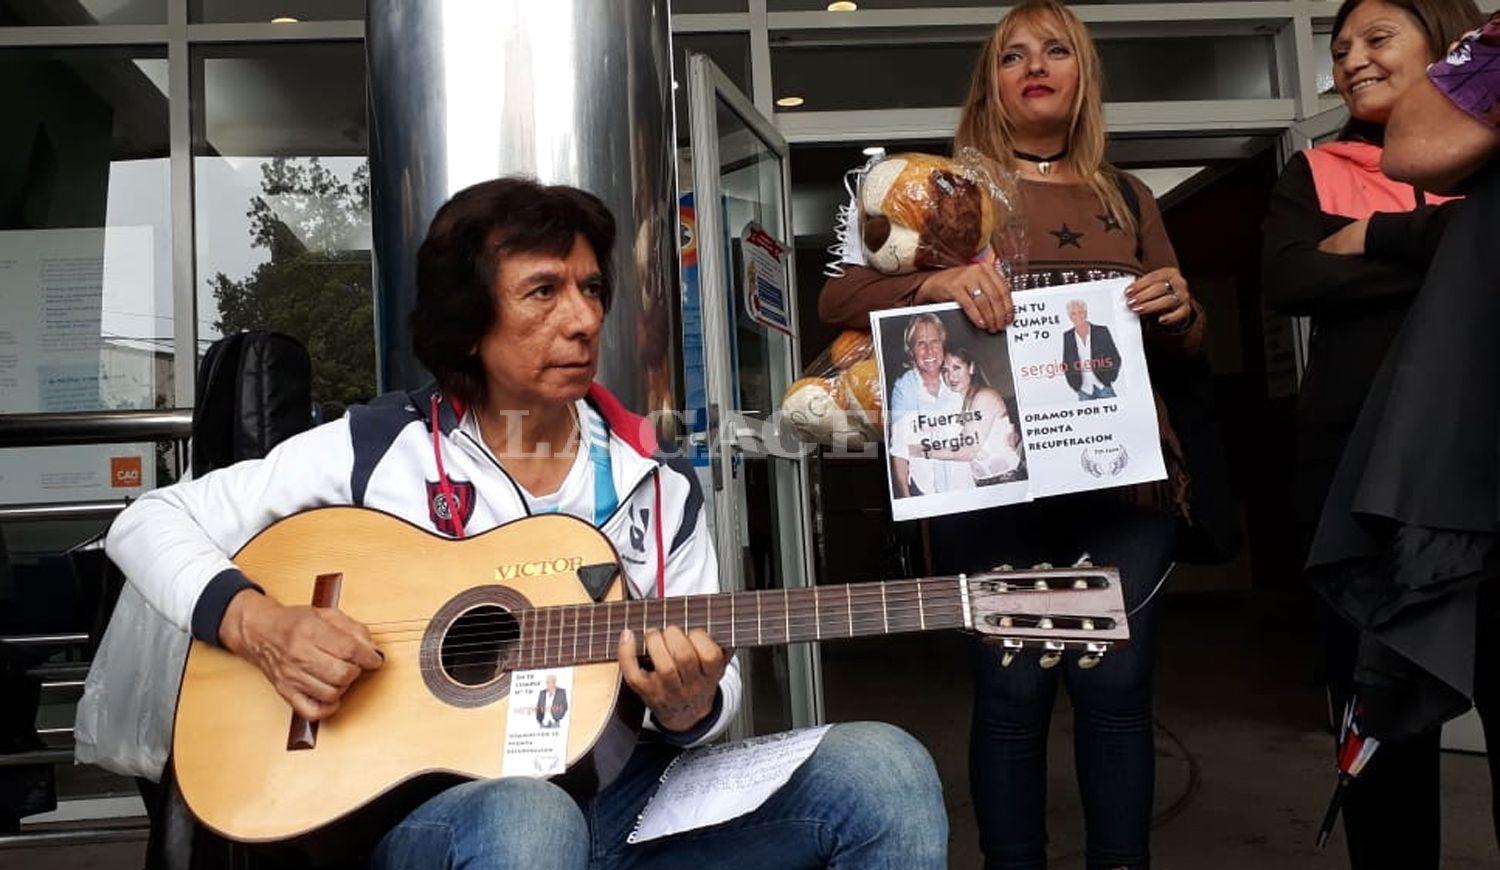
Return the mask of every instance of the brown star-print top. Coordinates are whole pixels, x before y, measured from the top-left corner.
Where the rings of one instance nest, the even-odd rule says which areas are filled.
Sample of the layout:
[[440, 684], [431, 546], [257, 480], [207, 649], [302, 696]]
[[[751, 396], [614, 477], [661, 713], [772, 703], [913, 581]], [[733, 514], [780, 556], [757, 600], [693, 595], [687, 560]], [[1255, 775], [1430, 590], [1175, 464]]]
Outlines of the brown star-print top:
[[[1110, 213], [1086, 185], [1022, 180], [1027, 215], [1028, 264], [1026, 274], [1013, 283], [1016, 291], [1125, 276], [1136, 276], [1178, 263], [1162, 223], [1160, 212], [1149, 188], [1128, 173], [1124, 175], [1137, 194], [1141, 213], [1139, 238]], [[870, 311], [911, 305], [926, 273], [890, 276], [846, 263], [841, 266], [845, 274], [826, 283], [819, 300], [819, 315], [824, 322], [856, 329], [868, 329]], [[1154, 338], [1166, 338], [1166, 344], [1195, 347], [1201, 339], [1202, 309], [1188, 335], [1153, 336], [1158, 330], [1147, 328], [1148, 350]]]
[[1176, 265], [1176, 256], [1162, 226], [1156, 203], [1146, 185], [1127, 175], [1141, 204], [1141, 250], [1138, 258], [1135, 234], [1122, 225], [1123, 221], [1107, 211], [1088, 187], [1081, 184], [1058, 184], [1023, 179], [1023, 192], [1028, 212], [1028, 273], [1015, 289], [1019, 290], [1144, 273], [1163, 266]]

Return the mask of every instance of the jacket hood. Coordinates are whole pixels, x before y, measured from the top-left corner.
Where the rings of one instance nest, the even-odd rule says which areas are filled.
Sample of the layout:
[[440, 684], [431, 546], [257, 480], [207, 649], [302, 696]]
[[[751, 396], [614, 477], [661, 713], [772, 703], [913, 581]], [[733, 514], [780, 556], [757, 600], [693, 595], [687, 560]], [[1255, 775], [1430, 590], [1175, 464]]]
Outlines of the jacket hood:
[[1350, 140], [1351, 141], [1336, 141], [1316, 146], [1315, 150], [1344, 160], [1368, 172], [1381, 173], [1380, 164], [1383, 149], [1378, 145], [1366, 142]]

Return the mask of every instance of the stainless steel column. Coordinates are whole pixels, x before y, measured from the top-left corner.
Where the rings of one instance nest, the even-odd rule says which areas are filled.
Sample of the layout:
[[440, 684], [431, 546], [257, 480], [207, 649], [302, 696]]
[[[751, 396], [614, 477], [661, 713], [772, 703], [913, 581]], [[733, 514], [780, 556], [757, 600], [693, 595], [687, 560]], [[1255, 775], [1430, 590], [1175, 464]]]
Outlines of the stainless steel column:
[[432, 215], [453, 192], [483, 180], [516, 173], [587, 189], [605, 200], [619, 223], [619, 241], [613, 257], [617, 288], [603, 336], [600, 378], [629, 407], [640, 413], [673, 407], [677, 257], [671, 59], [666, 0], [368, 0], [367, 46], [371, 111], [374, 236], [383, 388], [411, 388], [428, 378], [411, 353], [406, 318], [415, 297], [415, 256]]

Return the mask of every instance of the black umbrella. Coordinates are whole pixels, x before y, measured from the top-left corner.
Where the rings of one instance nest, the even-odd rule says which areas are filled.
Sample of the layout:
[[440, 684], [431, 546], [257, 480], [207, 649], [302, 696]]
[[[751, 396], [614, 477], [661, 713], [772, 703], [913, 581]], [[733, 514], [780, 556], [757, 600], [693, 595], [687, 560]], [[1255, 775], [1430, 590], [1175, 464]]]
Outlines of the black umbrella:
[[1500, 227], [1500, 162], [1486, 168], [1453, 218], [1399, 336], [1373, 384], [1326, 501], [1309, 562], [1309, 578], [1321, 594], [1362, 633], [1354, 677], [1370, 734], [1386, 740], [1416, 736], [1467, 710], [1473, 697], [1476, 629], [1482, 588], [1495, 572], [1496, 531], [1500, 529], [1500, 366], [1493, 349], [1500, 323], [1500, 276], [1490, 262], [1496, 227]]

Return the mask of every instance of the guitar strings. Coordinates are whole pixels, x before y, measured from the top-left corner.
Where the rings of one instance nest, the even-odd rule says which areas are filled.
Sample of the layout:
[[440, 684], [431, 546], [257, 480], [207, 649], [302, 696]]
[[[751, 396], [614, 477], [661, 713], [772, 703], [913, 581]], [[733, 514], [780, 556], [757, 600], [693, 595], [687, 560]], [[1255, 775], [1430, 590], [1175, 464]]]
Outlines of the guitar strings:
[[[508, 655], [470, 656], [468, 661], [458, 661], [430, 666], [421, 665], [416, 669], [422, 673], [446, 673], [451, 670], [479, 665], [494, 666], [497, 671], [504, 673], [519, 671], [613, 663], [617, 661], [616, 656], [605, 653], [598, 657], [591, 656], [588, 649], [584, 649], [582, 656], [576, 651], [566, 654], [564, 649], [554, 655], [552, 650], [527, 649]], [[1102, 643], [1109, 647], [1117, 645], [1122, 640], [1100, 639], [1091, 639], [1087, 637], [1044, 637], [1023, 636], [1014, 638], [1034, 649], [1045, 640], [1064, 644], [1066, 651], [1081, 652], [1082, 645], [1088, 643]], [[640, 654], [639, 659], [645, 660], [646, 656]]]
[[[900, 618], [931, 609], [936, 614], [945, 608], [962, 603], [962, 596], [925, 596], [918, 602], [900, 598], [887, 598], [882, 608], [877, 609], [873, 601], [858, 602], [854, 607], [858, 612], [832, 607], [816, 609], [802, 607], [789, 611], [748, 610], [732, 614], [736, 628], [755, 617], [763, 624], [780, 625], [789, 620], [800, 625], [844, 622], [848, 619], [884, 621], [890, 617]], [[507, 627], [490, 636], [502, 637], [517, 631], [513, 626], [523, 622], [528, 623], [530, 632], [581, 631], [586, 622], [598, 623], [589, 617], [587, 609], [602, 606], [597, 604], [578, 604], [521, 610], [458, 624], [457, 629], [466, 636], [487, 637], [476, 629], [503, 625]], [[627, 618], [620, 621], [621, 628], [658, 629], [667, 626], [681, 626], [684, 621], [678, 613], [664, 612], [665, 626], [644, 623], [658, 614], [643, 611], [639, 613], [626, 613]], [[1101, 615], [1086, 615], [1054, 610], [1046, 613], [1036, 613], [995, 611], [997, 616], [1096, 619]], [[410, 628], [371, 632], [371, 637], [392, 638], [426, 635], [429, 629], [426, 624]], [[711, 616], [720, 616], [725, 624], [731, 620], [724, 614], [711, 614], [706, 607], [686, 614], [697, 627], [705, 627]], [[610, 609], [606, 615], [607, 622], [613, 624], [618, 611]]]
[[[603, 630], [596, 625], [584, 630], [582, 610], [602, 606], [596, 602], [528, 609], [473, 621], [461, 627], [462, 640], [441, 645], [441, 650], [451, 655], [468, 650], [483, 650], [487, 656], [501, 644], [520, 642], [517, 659], [539, 667], [562, 666], [575, 661], [576, 651], [582, 648], [586, 654], [598, 643], [601, 649], [617, 648], [619, 634], [613, 630], [613, 610]], [[910, 594], [920, 592], [914, 587], [903, 587], [904, 596], [886, 594], [882, 611], [876, 611], [868, 589], [860, 590], [863, 598], [854, 614], [847, 608], [841, 616], [833, 606], [826, 611], [805, 608], [777, 613], [760, 609], [758, 623], [752, 628], [746, 618], [755, 612], [734, 613], [730, 646], [762, 645], [769, 627], [773, 645], [788, 642], [791, 633], [813, 629], [815, 636], [806, 640], [825, 639], [835, 639], [922, 630], [916, 625], [890, 631], [890, 618], [903, 619], [914, 613], [924, 616], [930, 610], [934, 620], [962, 615], [942, 611], [944, 605], [962, 604], [963, 594], [922, 595], [920, 601], [912, 602]], [[372, 633], [390, 645], [422, 642], [427, 636], [425, 628]], [[1052, 637], [1025, 635], [1017, 639], [1037, 642], [1052, 639], [1078, 644], [1100, 636], [1089, 633], [1076, 637], [1055, 637], [1056, 628]], [[1099, 618], [1055, 611], [1047, 614], [1017, 613], [1011, 616], [1076, 620]], [[505, 630], [486, 632], [462, 629], [506, 623]], [[667, 625], [674, 625], [672, 609], [662, 608]], [[657, 625], [628, 626], [633, 630], [658, 630]], [[841, 631], [851, 618], [856, 629], [849, 634]], [[639, 600], [628, 602], [607, 602], [603, 606], [641, 604]], [[775, 601], [775, 592], [769, 592], [761, 600]], [[1016, 626], [1023, 630], [1044, 631], [1031, 626]], [[1084, 630], [1062, 628], [1071, 635]], [[702, 614], [688, 613], [708, 619], [707, 607]], [[596, 659], [598, 662], [613, 661], [613, 657]], [[569, 616], [574, 618], [573, 628], [568, 627]], [[933, 626], [933, 628], [957, 628], [962, 626]], [[757, 640], [750, 645], [752, 629]], [[556, 621], [544, 614], [558, 614]], [[745, 638], [740, 641], [741, 627]]]
[[[500, 650], [486, 649], [483, 655], [469, 654], [469, 661], [457, 661], [444, 665], [439, 657], [439, 664], [432, 666], [419, 666], [418, 670], [423, 673], [445, 672], [451, 669], [480, 664], [493, 664], [505, 671], [527, 670], [590, 664], [602, 664], [616, 661], [616, 657], [608, 651], [612, 649], [606, 644], [600, 656], [592, 656], [591, 647], [578, 648], [569, 651], [566, 647], [554, 650], [550, 644], [543, 648], [533, 646], [507, 651], [503, 656]], [[1045, 641], [1064, 643], [1068, 649], [1076, 650], [1085, 643], [1103, 643], [1111, 647], [1124, 640], [1085, 636], [1069, 637], [1026, 636], [1013, 637], [1033, 647]], [[772, 645], [779, 645], [783, 641], [773, 641]], [[638, 658], [646, 659], [644, 652]], [[828, 639], [843, 639], [836, 636]]]
[[[533, 613], [557, 607], [599, 607], [623, 604], [630, 606], [655, 606], [662, 601], [672, 601], [672, 607], [682, 606], [677, 601], [705, 601], [733, 597], [743, 600], [753, 597], [763, 601], [767, 598], [780, 597], [786, 599], [783, 589], [756, 589], [756, 591], [734, 592], [719, 592], [715, 594], [673, 595], [666, 598], [632, 598], [616, 601], [597, 601], [593, 603], [559, 604], [543, 607], [524, 607], [507, 613]], [[816, 597], [819, 601], [848, 596], [841, 591], [841, 586], [809, 586], [801, 589], [789, 589], [799, 599], [798, 604], [813, 600], [814, 596], [809, 593], [814, 587], [821, 593]], [[933, 591], [912, 586], [886, 586], [886, 595], [905, 594], [916, 592], [936, 598], [943, 597], [962, 597], [963, 592], [940, 589]], [[366, 622], [366, 627], [371, 628], [378, 625], [427, 624], [432, 619], [393, 619], [385, 622]], [[857, 595], [869, 595], [881, 586], [871, 585], [862, 587], [850, 585]], [[898, 583], [936, 583], [940, 580], [893, 580]]]
[[[709, 605], [697, 606], [697, 602], [711, 601], [722, 597], [717, 595], [690, 596], [676, 596], [665, 599], [633, 599], [626, 601], [570, 604], [533, 608], [522, 608], [468, 621], [465, 625], [493, 624], [517, 619], [519, 614], [536, 614], [581, 608], [613, 608], [619, 606], [656, 609], [656, 602], [672, 602], [668, 605], [659, 605], [665, 610], [674, 611], [680, 609], [679, 600], [695, 605], [692, 609], [709, 611]], [[833, 593], [827, 598], [818, 598], [811, 606], [807, 596], [799, 596], [792, 610], [794, 616], [811, 612], [837, 613], [841, 604], [847, 610], [851, 601], [858, 606], [875, 606], [874, 596], [867, 589], [860, 591], [857, 597]], [[914, 594], [921, 596], [921, 606], [930, 603], [940, 606], [960, 601], [965, 597], [962, 592], [921, 590], [911, 587], [903, 587], [893, 591], [888, 590], [884, 598], [887, 603], [909, 601]], [[431, 622], [430, 618], [365, 623], [366, 628], [407, 625], [407, 629], [390, 629], [394, 632], [424, 630]], [[784, 607], [790, 603], [784, 595], [777, 596], [778, 590], [764, 590], [755, 597], [756, 603], [748, 606], [764, 610], [767, 604], [774, 604], [779, 596]], [[1017, 589], [1005, 594], [1041, 592], [1045, 590]], [[1048, 592], [1067, 593], [1083, 590], [1055, 589]], [[971, 600], [978, 594], [996, 594], [992, 593], [970, 593]], [[838, 587], [819, 587], [831, 590]], [[731, 593], [738, 596], [746, 593]]]
[[[739, 627], [758, 621], [763, 625], [782, 625], [788, 621], [798, 625], [839, 624], [849, 620], [881, 622], [889, 618], [900, 618], [930, 611], [936, 616], [946, 609], [952, 615], [952, 606], [961, 603], [961, 597], [925, 599], [920, 604], [888, 600], [884, 608], [856, 606], [853, 615], [846, 609], [825, 608], [815, 612], [811, 609], [772, 612], [762, 609], [759, 614], [748, 610], [732, 614], [734, 626]], [[524, 621], [528, 633], [563, 631], [577, 632], [590, 630], [584, 627], [592, 621], [597, 632], [598, 619], [591, 620], [586, 612], [579, 614], [575, 609], [594, 607], [599, 605], [564, 605], [556, 607], [518, 611], [530, 615], [525, 619], [497, 617], [457, 624], [458, 631], [466, 637], [502, 637], [518, 631], [513, 626]], [[609, 624], [618, 623], [621, 629], [648, 630], [673, 626], [682, 627], [681, 613], [666, 614], [665, 625], [658, 625], [656, 618], [645, 624], [646, 614], [627, 614], [631, 619], [617, 620], [618, 611], [611, 611], [605, 618]], [[429, 633], [425, 626], [369, 633], [372, 638], [420, 637]], [[688, 614], [695, 627], [707, 628], [711, 616], [714, 623], [730, 624], [730, 614], [710, 614], [706, 612]], [[473, 629], [506, 625], [488, 636]], [[557, 614], [558, 618], [539, 615], [549, 612]], [[1050, 612], [1042, 616], [1067, 615]], [[1029, 614], [1017, 613], [1008, 615], [1025, 616]]]
[[[884, 634], [914, 633], [922, 630], [916, 625], [893, 627], [889, 632], [880, 627], [872, 631], [856, 631], [851, 634], [841, 630], [824, 632], [819, 636], [804, 634], [789, 638], [783, 631], [763, 634], [746, 632], [743, 637], [735, 635], [719, 639], [725, 647], [749, 647], [843, 639]], [[579, 634], [575, 644], [572, 638], [559, 641], [515, 637], [486, 642], [455, 644], [438, 644], [439, 649], [447, 654], [463, 650], [498, 649], [508, 642], [521, 641], [523, 649], [542, 650], [567, 649], [573, 646], [580, 648], [616, 648], [619, 635], [596, 633], [592, 635]], [[1085, 629], [1063, 626], [1049, 629], [1020, 625], [996, 631], [1037, 632], [1017, 637], [1033, 637], [1038, 640], [1085, 639], [1092, 637], [1107, 638], [1108, 629]], [[386, 642], [387, 647], [423, 642], [425, 638], [410, 638]], [[959, 629], [960, 625], [935, 625], [926, 630]]]
[[[921, 631], [922, 627], [910, 624], [891, 626], [884, 620], [856, 617], [854, 633], [847, 633], [843, 619], [831, 626], [806, 620], [792, 620], [790, 634], [785, 620], [776, 620], [770, 624], [754, 627], [737, 623], [737, 631], [722, 639], [726, 646], [769, 645], [791, 642], [802, 642]], [[440, 645], [447, 652], [475, 649], [492, 649], [502, 644], [519, 641], [528, 649], [566, 649], [570, 646], [591, 648], [595, 643], [606, 647], [618, 643], [618, 633], [612, 629], [570, 632], [565, 626], [560, 629], [498, 633], [488, 637], [478, 636]], [[1015, 625], [1008, 628], [1020, 631], [1040, 632], [1040, 635], [1027, 635], [1039, 640], [1102, 637], [1109, 628], [1086, 629], [1061, 626], [1045, 629], [1032, 625]], [[1024, 617], [1044, 616], [1056, 620], [1083, 620], [1097, 618], [1066, 613], [1041, 614], [1018, 614]], [[386, 646], [424, 642], [428, 637], [415, 636], [403, 638], [385, 638]], [[929, 630], [963, 628], [957, 624], [934, 624]], [[792, 633], [800, 635], [796, 640], [789, 639]], [[645, 630], [660, 630], [649, 625]], [[767, 637], [771, 638], [770, 644], [764, 643]]]
[[[537, 613], [560, 613], [567, 609], [568, 619], [577, 610], [587, 610], [591, 607], [617, 613], [616, 607], [623, 606], [638, 611], [630, 614], [636, 622], [648, 607], [641, 607], [642, 600], [627, 601], [606, 601], [606, 603], [554, 604], [544, 607], [526, 607], [492, 615], [486, 615], [454, 623], [461, 625], [489, 625], [517, 621], [523, 618], [533, 621], [544, 618]], [[847, 613], [850, 603], [840, 596], [837, 600], [824, 604], [820, 600], [816, 607], [806, 606], [800, 601], [775, 614], [775, 618], [783, 618], [785, 612], [791, 612], [792, 616], [807, 615], [828, 615], [839, 612]], [[667, 618], [678, 618], [685, 612], [677, 601], [701, 601], [711, 597], [687, 597], [664, 598], [672, 602], [669, 607], [660, 607], [666, 611]], [[768, 598], [735, 613], [737, 619], [752, 615], [757, 609], [770, 616], [766, 604], [776, 604], [778, 596], [773, 594]], [[922, 595], [922, 601], [948, 604], [962, 600], [962, 595]], [[887, 605], [906, 603], [915, 607], [910, 594], [902, 595], [888, 594], [885, 599]], [[705, 618], [713, 607], [695, 606], [687, 610], [687, 615]], [[410, 623], [414, 628], [392, 628], [396, 631], [425, 629], [432, 619], [414, 619]], [[850, 598], [855, 609], [875, 606], [879, 601]], [[652, 604], [650, 616], [658, 616], [656, 602], [663, 598], [649, 598]], [[392, 624], [392, 622], [366, 622], [366, 627]]]
[[[836, 599], [844, 589], [852, 590], [853, 594], [870, 596], [884, 586], [888, 595], [918, 592], [935, 600], [946, 598], [962, 598], [965, 594], [957, 584], [958, 577], [898, 580], [866, 584], [847, 584], [840, 586], [805, 587], [798, 589], [747, 590], [743, 592], [673, 596], [665, 599], [657, 598], [561, 605], [554, 607], [600, 606], [622, 604], [640, 605], [649, 602], [689, 600], [694, 601], [740, 596], [772, 597], [789, 591], [803, 598], [822, 600]], [[969, 589], [969, 597], [991, 594], [1018, 594], [1043, 592], [1066, 593], [1082, 591], [1064, 587], [1041, 590], [1019, 583], [1013, 583], [1005, 592]], [[408, 619], [366, 623], [367, 627], [420, 623], [425, 626], [431, 619]], [[1056, 576], [1077, 578], [1082, 576], [1078, 571]], [[921, 587], [928, 584], [947, 588], [926, 590]], [[526, 608], [524, 612], [535, 612], [549, 608]], [[969, 577], [970, 582], [996, 582]], [[820, 595], [816, 596], [806, 594], [814, 590]]]
[[[840, 596], [838, 587], [818, 587], [811, 597], [800, 589], [794, 606], [786, 590], [759, 590], [744, 614], [734, 612], [730, 646], [738, 644], [738, 629], [743, 628], [747, 645], [752, 628], [744, 617], [756, 616], [754, 629], [757, 646], [763, 643], [768, 622], [774, 643], [791, 642], [791, 634], [813, 630], [811, 640], [822, 639], [827, 627], [827, 640], [920, 630], [925, 624], [892, 630], [889, 623], [932, 608], [935, 620], [943, 617], [943, 608], [962, 603], [965, 591], [950, 579], [913, 580], [881, 585], [847, 585]], [[652, 601], [660, 602], [663, 626], [680, 625], [684, 620], [673, 621], [677, 598], [558, 605], [506, 612], [471, 620], [458, 626], [459, 640], [441, 646], [447, 655], [463, 655], [472, 650], [482, 650], [486, 659], [500, 645], [521, 643], [520, 657], [539, 666], [549, 666], [555, 648], [559, 665], [574, 658], [581, 644], [586, 654], [598, 643], [606, 651], [619, 640], [613, 626], [617, 604], [628, 608], [620, 627], [624, 629], [639, 615], [644, 632], [657, 628], [648, 609]], [[368, 624], [372, 626], [409, 626], [370, 633], [372, 637], [392, 646], [426, 641], [431, 620], [414, 619]], [[685, 622], [697, 617], [708, 623], [716, 595], [681, 596]], [[1092, 618], [1054, 612], [1045, 614], [1008, 614], [1013, 616], [1080, 620]], [[1041, 590], [1020, 585], [1001, 594], [1076, 591], [1064, 588]], [[598, 629], [594, 615], [583, 611], [605, 606], [607, 629]], [[859, 631], [841, 632], [846, 619], [855, 622]], [[780, 597], [783, 608], [779, 614], [766, 608]], [[838, 615], [839, 597], [845, 598], [843, 618]], [[880, 593], [882, 608], [875, 610], [875, 593]], [[1088, 642], [1088, 636], [1071, 639], [1075, 643]], [[503, 625], [503, 629], [485, 632], [481, 629]], [[994, 594], [975, 589], [971, 595]], [[571, 643], [573, 656], [563, 656]], [[637, 606], [641, 613], [630, 613], [631, 605]], [[825, 592], [827, 596], [827, 615], [823, 611]], [[586, 616], [591, 628], [582, 629]], [[1041, 632], [1032, 625], [1019, 627]], [[1050, 639], [1032, 636], [1033, 641]]]

